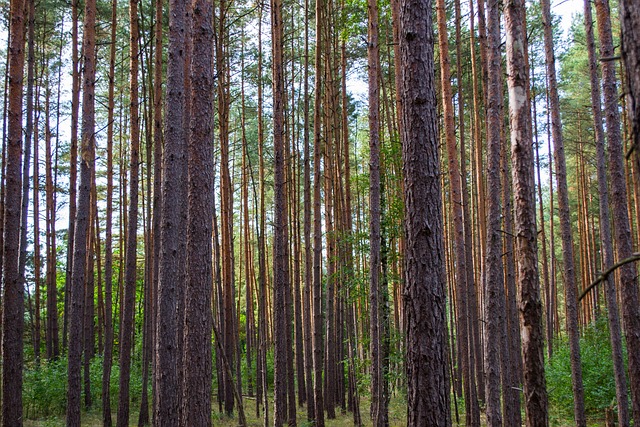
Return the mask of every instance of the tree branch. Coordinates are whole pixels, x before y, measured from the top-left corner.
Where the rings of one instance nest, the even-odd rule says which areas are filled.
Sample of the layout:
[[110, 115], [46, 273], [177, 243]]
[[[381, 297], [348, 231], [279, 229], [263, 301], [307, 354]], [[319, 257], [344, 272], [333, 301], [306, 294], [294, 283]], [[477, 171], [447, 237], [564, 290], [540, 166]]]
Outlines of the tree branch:
[[588, 286], [581, 294], [577, 300], [580, 301], [595, 287], [601, 282], [607, 279], [610, 274], [620, 267], [629, 263], [639, 261], [640, 259], [640, 253], [634, 253], [629, 257], [624, 259], [614, 264], [606, 270], [599, 275], [597, 279]]

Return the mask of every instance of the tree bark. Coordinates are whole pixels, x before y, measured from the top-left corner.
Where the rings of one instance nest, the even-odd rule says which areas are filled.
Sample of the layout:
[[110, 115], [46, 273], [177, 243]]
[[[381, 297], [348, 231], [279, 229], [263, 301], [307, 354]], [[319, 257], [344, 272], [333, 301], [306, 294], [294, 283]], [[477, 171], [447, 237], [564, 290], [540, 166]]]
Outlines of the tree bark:
[[274, 425], [278, 427], [284, 425], [287, 420], [288, 357], [291, 351], [288, 325], [289, 321], [288, 312], [289, 272], [288, 239], [285, 172], [284, 84], [283, 67], [283, 31], [282, 4], [280, 0], [271, 0], [272, 57], [273, 105], [274, 185], [274, 247], [273, 251], [274, 273], [274, 316], [275, 338], [274, 365]]
[[102, 394], [102, 418], [104, 427], [111, 427], [112, 423], [111, 412], [110, 379], [111, 374], [113, 351], [113, 322], [112, 315], [113, 311], [112, 304], [113, 264], [112, 233], [113, 201], [113, 137], [115, 97], [115, 67], [116, 45], [117, 13], [117, 0], [112, 0], [110, 37], [111, 42], [109, 58], [109, 70], [107, 146], [107, 183], [105, 237], [105, 265], [104, 269], [105, 281], [105, 339], [103, 359]]
[[402, 114], [401, 118], [405, 214], [405, 232], [406, 240], [404, 298], [403, 302], [406, 330], [406, 359], [408, 411], [407, 425], [450, 426], [451, 422], [446, 352], [445, 271], [443, 253], [442, 206], [438, 144], [436, 100], [434, 82], [433, 34], [431, 0], [402, 0], [400, 6], [400, 59], [403, 66], [402, 78], [398, 89], [401, 94]]
[[551, 114], [552, 130], [558, 194], [558, 207], [560, 220], [565, 284], [565, 302], [567, 329], [569, 340], [573, 391], [574, 399], [574, 416], [577, 427], [586, 426], [581, 360], [580, 354], [576, 279], [573, 240], [571, 225], [564, 143], [560, 118], [560, 108], [556, 77], [554, 49], [550, 8], [549, 0], [541, 0], [544, 30], [545, 52], [547, 71], [549, 98], [549, 107]]
[[179, 0], [169, 0], [169, 22], [165, 130], [166, 141], [162, 161], [162, 195], [158, 265], [158, 279], [156, 319], [156, 358], [155, 375], [156, 387], [154, 419], [157, 425], [170, 427], [180, 424], [179, 413], [181, 383], [178, 372], [180, 362], [182, 358], [178, 335], [182, 333], [185, 318], [181, 317], [178, 308], [184, 295], [185, 260], [186, 244], [186, 197], [183, 184], [187, 181], [187, 172], [186, 143], [187, 131], [184, 126], [185, 104], [185, 52], [183, 48], [188, 36], [189, 22], [186, 8], [190, 6]]
[[380, 155], [379, 80], [378, 10], [377, 0], [369, 0], [367, 4], [368, 16], [368, 60], [369, 150], [370, 154], [369, 165], [369, 223], [370, 245], [369, 264], [370, 344], [371, 366], [371, 402], [370, 413], [374, 426], [382, 427], [388, 424], [384, 401], [381, 351], [380, 322], [380, 280], [381, 208]]
[[212, 364], [211, 344], [212, 326], [211, 300], [212, 286], [212, 237], [213, 215], [213, 147], [211, 143], [213, 136], [213, 52], [212, 3], [206, 0], [197, 0], [193, 5], [193, 23], [191, 33], [193, 44], [190, 75], [191, 83], [191, 116], [190, 131], [187, 148], [188, 164], [187, 277], [185, 291], [184, 363], [189, 368], [184, 370], [181, 418], [181, 425], [200, 426], [211, 426], [211, 398]]
[[[633, 251], [633, 243], [628, 212], [627, 191], [625, 177], [623, 143], [620, 127], [620, 119], [615, 68], [615, 62], [602, 60], [602, 80], [606, 125], [609, 149], [608, 154], [609, 177], [611, 186], [611, 205], [614, 216], [613, 220], [616, 243], [616, 255], [619, 260], [629, 257]], [[620, 298], [622, 306], [623, 327], [627, 343], [629, 376], [631, 391], [633, 420], [640, 420], [640, 304], [638, 292], [636, 264], [629, 263], [622, 267], [619, 272], [620, 288]], [[614, 55], [609, 4], [608, 0], [595, 0], [596, 14], [600, 44], [600, 58], [608, 58]]]
[[4, 232], [3, 245], [3, 278], [2, 343], [3, 374], [2, 379], [2, 425], [22, 426], [22, 393], [23, 345], [22, 335], [24, 327], [23, 308], [23, 285], [20, 279], [19, 270], [20, 216], [22, 176], [21, 172], [22, 158], [22, 100], [24, 61], [24, 0], [12, 0], [10, 4], [10, 43], [8, 53], [9, 83], [7, 150], [2, 162], [5, 169]]
[[120, 338], [120, 359], [119, 396], [117, 422], [117, 427], [124, 427], [129, 425], [129, 394], [131, 359], [133, 344], [134, 314], [136, 295], [137, 259], [138, 189], [139, 181], [140, 120], [139, 113], [138, 82], [139, 29], [138, 24], [138, 0], [130, 0], [129, 4], [130, 24], [130, 154], [129, 201], [126, 237], [125, 260], [125, 274], [122, 304], [122, 312]]
[[[591, 100], [596, 142], [597, 172], [599, 200], [599, 223], [600, 237], [602, 244], [602, 265], [609, 266], [614, 263], [614, 253], [611, 226], [609, 196], [605, 150], [605, 138], [601, 105], [601, 95], [595, 46], [591, 5], [590, 0], [584, 0], [584, 18], [589, 64], [591, 92]], [[616, 386], [616, 394], [618, 410], [618, 425], [623, 426], [629, 426], [629, 415], [627, 383], [622, 354], [622, 348], [621, 329], [616, 292], [613, 279], [607, 279], [605, 283], [605, 288], [608, 320]]]
[[463, 379], [463, 389], [466, 406], [467, 418], [466, 425], [473, 425], [475, 416], [472, 410], [478, 405], [475, 401], [475, 382], [473, 386], [473, 393], [472, 395], [470, 380], [467, 311], [467, 266], [463, 211], [462, 186], [455, 135], [454, 110], [452, 98], [450, 58], [446, 17], [446, 9], [444, 0], [437, 0], [438, 43], [440, 51], [440, 71], [442, 94], [442, 106], [444, 118], [444, 130], [448, 159], [448, 175], [452, 202], [451, 204], [454, 230], [455, 262], [456, 311], [457, 338], [461, 372]]
[[322, 386], [324, 349], [323, 330], [323, 297], [321, 268], [322, 242], [321, 207], [321, 193], [322, 171], [321, 167], [322, 149], [322, 142], [321, 137], [322, 125], [321, 121], [323, 84], [321, 79], [322, 71], [322, 58], [321, 54], [323, 39], [322, 33], [323, 25], [323, 10], [324, 4], [322, 0], [316, 0], [316, 37], [315, 70], [314, 128], [313, 191], [313, 295], [313, 355], [314, 377], [315, 427], [324, 427], [324, 399]]
[[[487, 230], [488, 238], [485, 257], [485, 266], [484, 319], [486, 330], [484, 349], [486, 385], [487, 422], [489, 426], [501, 426], [504, 422], [501, 411], [501, 389], [500, 380], [508, 375], [504, 361], [509, 356], [503, 351], [506, 340], [506, 320], [503, 263], [502, 258], [503, 250], [501, 230], [502, 226], [500, 160], [502, 135], [503, 107], [502, 78], [500, 46], [500, 13], [497, 2], [488, 2], [488, 29], [487, 56], [488, 78], [486, 89], [487, 101], [487, 130], [488, 134], [487, 147]], [[506, 399], [507, 391], [503, 386], [502, 391]]]
[[530, 104], [528, 96], [528, 68], [526, 60], [525, 0], [515, 0], [505, 4], [505, 19], [508, 87], [509, 95], [509, 117], [511, 132], [511, 147], [512, 177], [514, 193], [514, 224], [516, 239], [516, 248], [518, 293], [524, 376], [524, 397], [526, 414], [527, 427], [548, 426], [547, 397], [544, 373], [544, 336], [542, 326], [542, 306], [538, 281], [537, 236], [535, 221], [534, 177]]
[[88, 0], [85, 4], [83, 51], [84, 72], [83, 76], [82, 141], [81, 147], [80, 182], [74, 232], [72, 264], [72, 277], [69, 289], [69, 317], [68, 379], [67, 394], [67, 425], [71, 427], [80, 426], [80, 400], [81, 394], [80, 373], [82, 350], [82, 320], [84, 305], [84, 288], [86, 264], [87, 242], [87, 232], [89, 228], [91, 205], [91, 186], [95, 160], [95, 42], [96, 4], [95, 0]]

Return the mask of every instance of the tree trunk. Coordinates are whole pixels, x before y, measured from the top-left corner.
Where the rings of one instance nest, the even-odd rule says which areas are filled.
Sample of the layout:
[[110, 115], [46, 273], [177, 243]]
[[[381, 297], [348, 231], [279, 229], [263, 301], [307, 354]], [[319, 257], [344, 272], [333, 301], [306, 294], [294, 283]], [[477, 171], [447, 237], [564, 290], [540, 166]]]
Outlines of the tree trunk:
[[136, 294], [137, 258], [138, 191], [139, 183], [140, 120], [139, 115], [138, 80], [139, 31], [138, 26], [138, 0], [130, 0], [129, 6], [130, 22], [130, 156], [129, 199], [125, 255], [125, 274], [122, 304], [122, 312], [120, 338], [120, 356], [119, 360], [120, 368], [117, 426], [124, 427], [129, 425], [129, 390], [132, 348], [133, 350], [134, 314]]
[[444, 119], [444, 132], [448, 157], [448, 172], [452, 202], [451, 206], [453, 215], [455, 255], [456, 317], [458, 349], [463, 380], [463, 388], [467, 415], [467, 425], [473, 425], [474, 419], [473, 408], [478, 404], [474, 402], [475, 396], [475, 383], [473, 394], [469, 382], [470, 377], [469, 360], [467, 312], [467, 281], [466, 250], [463, 217], [463, 209], [462, 188], [455, 134], [454, 111], [452, 97], [450, 59], [445, 4], [444, 0], [438, 0], [436, 4], [438, 28], [438, 43], [440, 51], [440, 70], [442, 93], [442, 104]]
[[[584, 9], [584, 19], [589, 62], [592, 109], [596, 141], [597, 170], [599, 201], [599, 221], [600, 237], [602, 244], [602, 265], [606, 268], [614, 263], [614, 253], [611, 226], [609, 198], [609, 192], [607, 182], [607, 169], [605, 151], [605, 138], [601, 106], [601, 95], [599, 83], [592, 17], [591, 4], [590, 0], [585, 0]], [[605, 283], [606, 302], [614, 371], [618, 412], [618, 422], [621, 427], [629, 426], [629, 413], [627, 383], [622, 356], [622, 349], [621, 330], [616, 292], [613, 279], [607, 279]]]
[[528, 68], [526, 60], [526, 52], [525, 7], [524, 0], [516, 0], [505, 4], [505, 19], [508, 87], [509, 93], [509, 113], [511, 133], [511, 147], [512, 177], [514, 193], [514, 224], [516, 239], [516, 247], [518, 294], [524, 377], [524, 397], [526, 413], [526, 426], [531, 427], [544, 427], [548, 425], [547, 399], [544, 372], [544, 336], [542, 328], [542, 308], [538, 278], [537, 243], [537, 232], [535, 221], [534, 177], [530, 104], [528, 96]]
[[274, 363], [274, 426], [283, 426], [287, 419], [288, 356], [291, 352], [288, 325], [287, 294], [289, 290], [289, 268], [287, 215], [285, 177], [284, 108], [283, 43], [282, 3], [278, 0], [271, 0], [271, 6], [273, 97], [274, 167], [274, 221], [275, 225], [273, 257], [274, 261], [274, 314], [275, 340]]
[[[46, 287], [47, 299], [46, 308], [47, 312], [46, 317], [46, 330], [45, 334], [46, 346], [46, 356], [49, 361], [59, 356], [58, 321], [56, 267], [57, 250], [56, 243], [56, 216], [55, 187], [53, 175], [53, 168], [51, 140], [51, 131], [48, 118], [50, 117], [50, 91], [48, 88], [45, 104], [45, 116], [47, 116], [45, 138], [45, 183], [46, 205], [46, 243], [47, 241], [46, 262], [47, 266], [46, 273]], [[58, 81], [58, 97], [60, 94], [60, 72], [59, 70]], [[56, 130], [59, 126], [59, 111], [56, 111], [56, 117], [57, 122]], [[55, 149], [57, 153], [58, 141], [57, 135]], [[57, 165], [57, 155], [56, 153], [56, 167]]]
[[[602, 82], [606, 116], [606, 125], [609, 149], [608, 167], [610, 176], [612, 211], [614, 215], [613, 222], [616, 241], [616, 253], [618, 260], [625, 259], [633, 253], [633, 244], [627, 207], [627, 189], [625, 179], [623, 143], [620, 128], [620, 118], [618, 106], [618, 96], [615, 71], [615, 61], [602, 61]], [[640, 420], [640, 304], [638, 295], [637, 274], [635, 264], [630, 263], [621, 267], [619, 272], [620, 288], [620, 297], [622, 304], [623, 327], [627, 343], [629, 376], [631, 391], [633, 420]], [[600, 44], [600, 58], [609, 58], [614, 56], [610, 13], [608, 0], [596, 0], [595, 4]]]
[[102, 394], [103, 427], [112, 427], [111, 410], [110, 379], [111, 374], [113, 351], [113, 336], [112, 303], [113, 263], [112, 240], [113, 194], [113, 136], [115, 81], [116, 30], [117, 26], [117, 0], [112, 0], [111, 29], [111, 40], [109, 65], [108, 112], [107, 145], [107, 182], [105, 240], [105, 268], [104, 272], [105, 278], [105, 339], [103, 359]]
[[406, 252], [405, 256], [404, 311], [406, 329], [408, 425], [450, 426], [451, 422], [446, 355], [445, 268], [443, 255], [442, 212], [435, 89], [434, 84], [433, 33], [430, 0], [402, 0], [400, 6], [400, 59], [403, 66], [402, 78], [398, 89], [401, 93], [402, 113], [401, 124], [404, 187]]
[[[163, 200], [162, 194], [163, 146], [163, 103], [162, 97], [163, 75], [163, 10], [164, 4], [163, 0], [155, 0], [155, 25], [154, 29], [155, 35], [153, 93], [153, 141], [154, 155], [153, 164], [154, 168], [153, 189], [153, 213], [152, 238], [153, 246], [152, 291], [153, 299], [150, 304], [151, 309], [150, 318], [150, 329], [151, 333], [150, 340], [153, 344], [150, 349], [152, 362], [152, 373], [154, 372], [156, 364], [156, 355], [155, 348], [156, 342], [159, 271], [159, 266], [161, 239], [161, 216]], [[155, 418], [157, 402], [156, 397], [157, 383], [152, 375], [152, 404], [151, 425], [157, 425]]]
[[21, 192], [22, 176], [21, 172], [22, 158], [22, 100], [24, 61], [24, 0], [12, 0], [10, 6], [11, 21], [10, 26], [10, 42], [8, 54], [9, 97], [8, 106], [8, 136], [6, 157], [2, 157], [5, 170], [5, 180], [3, 262], [3, 277], [2, 344], [3, 375], [2, 380], [2, 424], [6, 426], [22, 426], [22, 407], [23, 331], [24, 327], [23, 306], [23, 285], [20, 279], [19, 269], [20, 220]]
[[89, 228], [91, 205], [91, 187], [95, 158], [95, 53], [96, 43], [95, 39], [96, 5], [95, 0], [88, 0], [85, 4], [83, 55], [84, 70], [83, 81], [82, 142], [81, 146], [80, 185], [78, 193], [78, 204], [76, 212], [73, 248], [72, 278], [69, 290], [69, 318], [68, 380], [67, 393], [67, 425], [73, 427], [80, 426], [80, 370], [82, 351], [82, 320], [84, 305], [84, 288], [86, 264], [87, 242], [87, 232]]
[[575, 422], [578, 427], [586, 426], [579, 338], [577, 295], [577, 287], [574, 260], [574, 252], [568, 192], [566, 165], [558, 92], [557, 86], [550, 6], [549, 0], [541, 1], [543, 16], [545, 48], [549, 96], [552, 126], [558, 195], [558, 207], [560, 219], [565, 283], [565, 303], [567, 327], [569, 338], [573, 393], [574, 397], [574, 412]]
[[322, 0], [316, 0], [316, 36], [315, 69], [314, 130], [313, 191], [313, 271], [313, 355], [314, 379], [315, 427], [324, 427], [324, 400], [322, 384], [324, 342], [323, 337], [323, 297], [321, 268], [322, 252], [321, 195], [322, 169], [321, 171], [322, 143], [321, 137], [322, 125], [321, 121], [323, 84], [321, 78], [322, 72], [321, 49], [323, 41], [323, 12], [324, 4]]
[[303, 306], [304, 316], [304, 335], [305, 373], [307, 380], [307, 421], [315, 421], [315, 406], [313, 380], [312, 376], [314, 364], [313, 358], [312, 331], [312, 279], [313, 266], [311, 234], [311, 177], [310, 160], [309, 89], [309, 0], [305, 0], [304, 38], [305, 42], [304, 51], [304, 87], [303, 91], [304, 117], [304, 124], [303, 135], [304, 141], [303, 156], [304, 166], [303, 212], [304, 254], [305, 265], [304, 272]]
[[211, 393], [212, 371], [211, 337], [212, 331], [211, 297], [212, 289], [212, 236], [213, 214], [213, 147], [211, 143], [213, 136], [213, 51], [212, 4], [206, 0], [197, 0], [193, 5], [193, 24], [192, 28], [193, 52], [191, 63], [191, 123], [187, 148], [188, 162], [187, 278], [185, 296], [184, 362], [189, 368], [184, 371], [181, 419], [181, 425], [200, 426], [211, 426]]
[[165, 148], [162, 160], [162, 194], [160, 234], [158, 264], [158, 278], [156, 318], [156, 358], [155, 375], [156, 389], [154, 418], [156, 425], [171, 427], [179, 424], [179, 404], [181, 396], [178, 371], [181, 358], [178, 335], [182, 334], [184, 318], [177, 315], [179, 302], [184, 296], [183, 282], [185, 273], [184, 269], [186, 236], [186, 196], [183, 188], [187, 178], [186, 139], [187, 131], [184, 126], [185, 102], [185, 53], [183, 48], [189, 23], [186, 12], [187, 4], [178, 0], [169, 0], [169, 25], [165, 129]]
[[370, 240], [369, 269], [370, 337], [371, 371], [371, 402], [370, 413], [374, 427], [383, 427], [388, 423], [383, 402], [383, 384], [381, 352], [380, 323], [380, 302], [379, 298], [380, 290], [380, 250], [381, 238], [380, 161], [379, 74], [378, 15], [377, 0], [369, 0], [367, 5], [368, 15], [368, 79], [369, 121], [369, 150], [370, 154], [369, 165], [369, 228]]
[[[497, 2], [488, 2], [488, 51], [487, 64], [488, 70], [487, 93], [487, 130], [488, 134], [487, 147], [487, 186], [488, 190], [487, 211], [487, 229], [488, 237], [485, 261], [485, 267], [484, 318], [486, 329], [484, 348], [486, 383], [487, 422], [489, 426], [501, 426], [505, 421], [501, 415], [500, 380], [508, 376], [504, 362], [508, 355], [503, 351], [506, 340], [506, 329], [504, 280], [502, 256], [503, 250], [501, 230], [502, 226], [500, 162], [503, 114], [503, 101], [500, 44], [500, 13]], [[506, 398], [507, 391], [503, 386], [502, 391]]]

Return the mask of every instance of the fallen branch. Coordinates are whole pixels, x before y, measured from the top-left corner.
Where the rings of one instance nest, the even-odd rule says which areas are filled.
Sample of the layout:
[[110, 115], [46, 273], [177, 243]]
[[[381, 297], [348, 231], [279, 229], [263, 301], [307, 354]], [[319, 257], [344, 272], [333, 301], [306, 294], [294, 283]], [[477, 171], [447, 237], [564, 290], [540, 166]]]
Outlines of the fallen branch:
[[600, 283], [607, 279], [610, 274], [620, 267], [629, 263], [633, 262], [640, 261], [640, 253], [634, 253], [629, 257], [624, 259], [614, 264], [598, 276], [595, 281], [590, 284], [581, 294], [577, 300], [580, 301], [595, 287]]

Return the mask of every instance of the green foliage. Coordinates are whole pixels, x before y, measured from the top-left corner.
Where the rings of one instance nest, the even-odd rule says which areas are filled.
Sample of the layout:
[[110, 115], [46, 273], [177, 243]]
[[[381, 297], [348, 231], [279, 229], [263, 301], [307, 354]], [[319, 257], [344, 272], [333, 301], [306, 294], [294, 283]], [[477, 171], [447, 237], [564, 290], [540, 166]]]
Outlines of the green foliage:
[[44, 361], [39, 365], [30, 364], [26, 367], [23, 382], [23, 397], [25, 418], [37, 418], [50, 416], [64, 414], [66, 406], [67, 361], [67, 360], [66, 357], [54, 361], [48, 362]]
[[[614, 406], [616, 399], [609, 333], [605, 314], [596, 323], [586, 328], [580, 341], [582, 362], [586, 415], [592, 418], [604, 418], [605, 408]], [[547, 379], [547, 387], [549, 394], [550, 412], [551, 418], [569, 419], [573, 418], [573, 405], [574, 399], [572, 389], [569, 345], [565, 337], [555, 342], [555, 349], [553, 358], [547, 361], [546, 367]]]
[[[57, 360], [51, 361], [42, 360], [40, 364], [30, 364], [26, 366], [23, 384], [23, 396], [25, 419], [38, 419], [64, 416], [66, 409], [67, 357], [65, 356]], [[90, 370], [91, 388], [94, 408], [100, 408], [102, 396], [102, 371], [103, 361], [102, 357], [96, 357], [91, 362]], [[134, 362], [131, 368], [130, 393], [132, 400], [132, 407], [137, 407], [142, 391], [142, 371], [139, 363]], [[116, 358], [114, 358], [114, 366], [112, 367], [110, 384], [111, 404], [112, 409], [116, 409], [118, 394], [119, 369]], [[82, 400], [84, 401], [84, 387]]]

